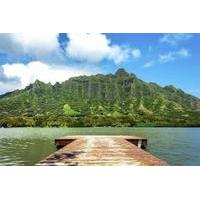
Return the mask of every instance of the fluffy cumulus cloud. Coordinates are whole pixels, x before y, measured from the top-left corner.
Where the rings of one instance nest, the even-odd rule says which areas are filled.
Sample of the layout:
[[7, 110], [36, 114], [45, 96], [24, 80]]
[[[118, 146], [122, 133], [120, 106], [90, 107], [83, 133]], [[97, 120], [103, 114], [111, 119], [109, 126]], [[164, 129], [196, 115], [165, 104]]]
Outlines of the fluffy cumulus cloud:
[[69, 40], [66, 48], [66, 52], [69, 57], [80, 61], [83, 61], [95, 63], [99, 62], [105, 59], [111, 60], [115, 63], [118, 64], [124, 61], [128, 58], [129, 51], [128, 48], [123, 47], [118, 45], [112, 45], [110, 40], [103, 34], [98, 34], [92, 33], [93, 34], [85, 33], [83, 34], [68, 34], [68, 38]]
[[44, 34], [46, 33], [7, 33], [3, 34], [3, 32], [0, 36], [0, 53], [5, 53], [18, 56], [21, 55], [25, 55], [34, 56], [34, 58], [44, 61], [52, 60], [56, 59], [58, 61], [62, 62], [68, 59], [72, 61], [77, 60], [82, 62], [93, 63], [97, 63], [102, 61], [106, 59], [115, 63], [116, 64], [122, 63], [122, 62], [127, 60], [131, 55], [135, 58], [139, 58], [141, 54], [140, 49], [133, 49], [131, 52], [131, 49], [125, 46], [114, 44], [112, 44], [110, 38], [109, 40], [105, 34], [95, 33], [69, 34], [67, 34], [67, 40], [65, 45], [65, 49], [67, 57], [63, 57], [62, 51], [59, 34], [50, 33]]
[[11, 91], [19, 87], [20, 85], [20, 80], [16, 77], [7, 77], [4, 73], [3, 69], [0, 65], [0, 94], [3, 93], [8, 92], [6, 91]]
[[165, 54], [160, 54], [159, 57], [159, 61], [163, 63], [166, 63], [167, 62], [176, 60], [178, 58], [185, 58], [191, 55], [189, 54], [188, 50], [183, 48], [184, 49], [181, 49], [177, 51], [172, 51]]
[[133, 48], [132, 53], [133, 58], [137, 58], [136, 59], [141, 57], [141, 53], [140, 49], [134, 49]]
[[31, 62], [27, 64], [6, 64], [2, 65], [3, 73], [4, 77], [9, 80], [18, 80], [18, 84], [12, 84], [12, 82], [8, 82], [6, 83], [0, 80], [0, 84], [5, 87], [7, 91], [15, 89], [19, 89], [23, 88], [38, 79], [38, 80], [42, 81], [46, 83], [50, 82], [53, 84], [56, 82], [61, 82], [66, 80], [70, 78], [71, 77], [82, 75], [90, 75], [94, 73], [97, 73], [97, 71], [85, 68], [80, 69], [71, 67], [53, 66], [37, 61], [33, 62]]
[[175, 34], [171, 33], [169, 34], [164, 34], [163, 36], [160, 40], [160, 42], [165, 43], [167, 43], [171, 45], [176, 45], [180, 42], [182, 41], [186, 41], [192, 38], [192, 34], [181, 33], [177, 33]]
[[100, 61], [109, 55], [110, 49], [109, 45], [110, 43], [109, 39], [108, 41], [105, 35], [101, 34], [68, 34], [69, 41], [67, 45], [66, 50], [67, 54], [71, 57], [78, 60], [84, 60], [92, 62], [98, 62]]
[[4, 52], [4, 53], [20, 55], [21, 54], [28, 54], [41, 57], [50, 54], [50, 53], [58, 51], [59, 47], [59, 43], [57, 38], [59, 34], [50, 33], [44, 34], [46, 33], [22, 33], [4, 33], [0, 34], [0, 52]]
[[110, 47], [110, 51], [108, 57], [108, 59], [113, 60], [115, 64], [118, 64], [126, 60], [127, 58], [128, 60], [129, 54], [129, 49], [124, 47], [124, 48], [117, 45], [114, 45]]

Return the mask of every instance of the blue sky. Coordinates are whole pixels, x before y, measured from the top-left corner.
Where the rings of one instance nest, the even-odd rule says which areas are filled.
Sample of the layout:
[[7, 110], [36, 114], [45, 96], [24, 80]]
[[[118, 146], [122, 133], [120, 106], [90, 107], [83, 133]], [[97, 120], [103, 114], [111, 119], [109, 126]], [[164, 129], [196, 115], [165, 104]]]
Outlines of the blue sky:
[[54, 84], [56, 81], [61, 82], [71, 77], [85, 74], [88, 75], [99, 73], [114, 73], [119, 67], [123, 67], [128, 71], [134, 73], [140, 78], [147, 82], [155, 82], [161, 86], [172, 85], [182, 89], [186, 92], [194, 95], [200, 97], [200, 87], [199, 83], [200, 71], [200, 58], [199, 54], [200, 50], [200, 34], [125, 34], [121, 33], [117, 34], [97, 34], [93, 33], [89, 34], [68, 34], [64, 33], [60, 34], [51, 33], [47, 34], [0, 34], [0, 93], [4, 93], [16, 89], [20, 89], [33, 82], [37, 79]]

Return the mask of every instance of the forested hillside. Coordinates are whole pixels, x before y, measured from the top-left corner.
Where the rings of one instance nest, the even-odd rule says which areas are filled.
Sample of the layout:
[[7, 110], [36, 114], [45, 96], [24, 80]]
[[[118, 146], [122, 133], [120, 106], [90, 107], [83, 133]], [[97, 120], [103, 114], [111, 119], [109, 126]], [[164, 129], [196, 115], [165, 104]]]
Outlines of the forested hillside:
[[200, 126], [200, 99], [185, 93], [185, 92], [172, 86], [167, 86], [163, 88], [154, 83], [147, 83], [137, 78], [134, 74], [126, 72], [124, 69], [120, 69], [114, 74], [104, 75], [100, 74], [89, 76], [83, 76], [71, 78], [62, 83], [57, 83], [54, 85], [44, 83], [38, 80], [33, 83], [22, 90], [17, 90], [0, 96], [0, 126], [6, 127], [27, 126], [67, 126], [71, 127], [100, 126], [185, 126]]

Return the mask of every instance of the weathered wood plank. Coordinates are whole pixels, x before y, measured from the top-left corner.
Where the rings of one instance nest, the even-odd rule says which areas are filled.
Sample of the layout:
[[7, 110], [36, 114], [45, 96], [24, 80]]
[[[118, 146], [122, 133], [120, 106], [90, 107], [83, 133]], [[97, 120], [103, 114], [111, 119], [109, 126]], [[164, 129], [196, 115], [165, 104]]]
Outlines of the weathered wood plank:
[[[69, 136], [61, 138], [55, 140], [56, 145], [64, 145], [63, 141], [66, 140], [67, 144], [62, 148], [49, 156], [45, 159], [39, 162], [37, 165], [50, 165], [57, 166], [61, 165], [74, 166], [81, 166], [98, 165], [102, 166], [107, 165], [105, 166], [112, 165], [110, 166], [119, 165], [136, 165], [134, 166], [143, 165], [167, 165], [167, 163], [159, 159], [147, 152], [141, 149], [142, 143], [144, 140], [147, 144], [147, 139], [131, 136]], [[138, 141], [137, 146], [133, 143], [137, 140]], [[71, 139], [71, 142], [68, 141]]]
[[145, 138], [140, 137], [136, 136], [131, 136], [119, 135], [115, 136], [107, 135], [92, 135], [94, 136], [88, 135], [77, 135], [73, 136], [66, 136], [59, 138], [55, 139], [55, 144], [57, 147], [57, 149], [59, 149], [69, 144], [75, 140], [79, 139], [94, 138], [101, 138], [105, 137], [108, 138], [112, 138], [125, 139], [133, 144], [134, 144], [140, 148], [141, 148], [145, 149], [147, 145], [147, 139]]

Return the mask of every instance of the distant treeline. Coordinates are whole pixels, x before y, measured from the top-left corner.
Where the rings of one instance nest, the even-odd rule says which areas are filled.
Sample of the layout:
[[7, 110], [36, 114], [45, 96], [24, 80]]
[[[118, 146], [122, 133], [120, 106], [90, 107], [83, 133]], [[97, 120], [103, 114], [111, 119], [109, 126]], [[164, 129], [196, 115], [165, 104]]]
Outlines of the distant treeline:
[[167, 119], [161, 119], [154, 117], [149, 118], [148, 116], [144, 117], [144, 116], [140, 119], [135, 118], [132, 116], [124, 116], [126, 115], [118, 117], [108, 116], [87, 116], [73, 117], [59, 116], [55, 117], [49, 116], [24, 117], [8, 117], [0, 118], [0, 127], [8, 128], [11, 127], [136, 127], [134, 126], [143, 127], [199, 127], [200, 125], [200, 121], [198, 120], [191, 119], [189, 120], [173, 118]]

